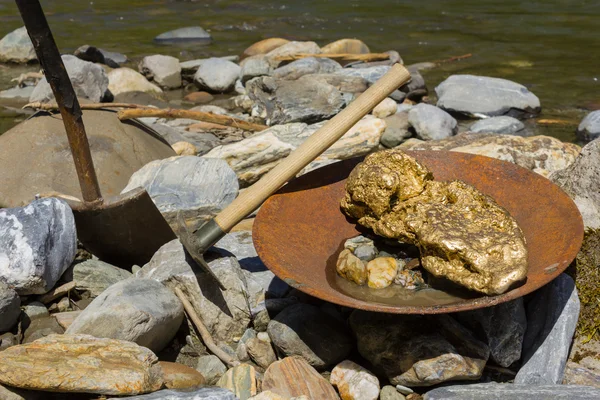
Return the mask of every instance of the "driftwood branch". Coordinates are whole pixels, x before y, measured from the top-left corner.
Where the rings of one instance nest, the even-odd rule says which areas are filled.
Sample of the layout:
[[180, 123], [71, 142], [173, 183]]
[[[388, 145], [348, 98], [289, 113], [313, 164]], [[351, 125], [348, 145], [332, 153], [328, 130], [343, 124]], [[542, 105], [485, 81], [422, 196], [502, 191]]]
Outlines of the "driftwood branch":
[[390, 55], [386, 53], [371, 53], [363, 54], [341, 53], [322, 53], [318, 54], [304, 53], [299, 53], [297, 54], [285, 55], [273, 57], [276, 61], [291, 61], [309, 57], [322, 58], [327, 58], [344, 61], [362, 61], [367, 62], [376, 61], [380, 61], [389, 59]]
[[192, 305], [188, 300], [180, 288], [176, 287], [174, 289], [175, 293], [182, 303], [185, 311], [197, 329], [204, 343], [209, 350], [222, 361], [229, 366], [232, 367], [239, 365], [239, 361], [235, 360], [215, 344], [210, 333], [195, 311]]
[[157, 109], [139, 108], [141, 109], [121, 110], [117, 113], [120, 120], [124, 120], [143, 117], [173, 118], [184, 118], [191, 119], [218, 124], [250, 131], [261, 131], [267, 129], [268, 126], [252, 123], [236, 118], [228, 116], [204, 112], [178, 109]]
[[[108, 108], [147, 108], [146, 106], [142, 106], [137, 104], [127, 103], [90, 103], [88, 104], [80, 104], [80, 108], [84, 110], [94, 110]], [[54, 110], [58, 110], [56, 103], [51, 103], [33, 102], [29, 103], [22, 107], [24, 109], [28, 108], [47, 111]]]
[[472, 53], [467, 53], [469, 54], [458, 55], [460, 56], [455, 56], [445, 59], [433, 61], [437, 64], [442, 64], [446, 63], [453, 62], [468, 58], [472, 57]]

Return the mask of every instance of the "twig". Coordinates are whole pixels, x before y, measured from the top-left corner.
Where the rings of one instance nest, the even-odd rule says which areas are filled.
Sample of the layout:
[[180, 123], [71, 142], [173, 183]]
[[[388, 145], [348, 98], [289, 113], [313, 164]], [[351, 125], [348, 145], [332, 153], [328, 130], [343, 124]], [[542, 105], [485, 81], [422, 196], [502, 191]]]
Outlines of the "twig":
[[294, 54], [278, 56], [274, 57], [274, 60], [281, 61], [291, 61], [309, 57], [322, 58], [327, 58], [345, 61], [363, 61], [365, 62], [386, 60], [390, 58], [390, 55], [386, 53], [371, 53], [363, 54], [341, 53], [321, 53], [317, 54], [305, 53], [297, 53], [299, 54]]
[[468, 58], [472, 57], [472, 53], [466, 53], [468, 54], [458, 55], [460, 56], [455, 56], [445, 59], [433, 61], [434, 63], [439, 64], [447, 63], [457, 61]]
[[210, 333], [201, 320], [195, 311], [192, 305], [188, 300], [180, 288], [176, 287], [174, 289], [175, 293], [182, 303], [186, 312], [196, 327], [204, 343], [209, 350], [222, 361], [231, 367], [239, 365], [238, 361], [231, 358], [231, 357], [215, 344]]
[[[137, 104], [127, 103], [90, 103], [88, 104], [80, 104], [81, 109], [88, 110], [94, 110], [106, 108], [147, 108], [146, 106], [142, 106]], [[27, 104], [22, 107], [24, 109], [29, 108], [48, 111], [51, 110], [58, 110], [58, 106], [54, 103], [31, 102]]]
[[44, 304], [47, 304], [60, 297], [68, 293], [76, 287], [76, 282], [71, 281], [54, 289], [51, 291], [39, 297], [38, 300]]
[[204, 112], [178, 109], [141, 109], [121, 110], [117, 113], [120, 120], [125, 120], [133, 118], [147, 117], [170, 118], [186, 118], [228, 126], [251, 131], [261, 131], [267, 129], [268, 126], [252, 123], [236, 118], [228, 116]]

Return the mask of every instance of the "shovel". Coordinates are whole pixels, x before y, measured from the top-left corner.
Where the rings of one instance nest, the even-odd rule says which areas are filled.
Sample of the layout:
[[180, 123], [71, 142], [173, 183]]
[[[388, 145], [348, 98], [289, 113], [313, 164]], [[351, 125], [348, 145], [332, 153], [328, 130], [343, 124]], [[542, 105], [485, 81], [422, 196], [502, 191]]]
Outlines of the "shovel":
[[[131, 263], [141, 259], [149, 259], [160, 246], [176, 237], [145, 190], [141, 188], [113, 199], [105, 200], [101, 196], [82, 120], [80, 107], [38, 0], [16, 0], [41, 65], [51, 86], [59, 107], [68, 136], [83, 195], [84, 203], [73, 207], [78, 225], [80, 239], [84, 245], [100, 258], [126, 260]], [[391, 93], [410, 79], [410, 74], [402, 65], [396, 64], [386, 74], [346, 108], [312, 135], [307, 140], [260, 180], [245, 191], [215, 217], [194, 231], [188, 231], [183, 223], [178, 236], [187, 251], [195, 261], [223, 287], [203, 258], [203, 254], [235, 225], [256, 209], [271, 195], [335, 142], [364, 116]]]

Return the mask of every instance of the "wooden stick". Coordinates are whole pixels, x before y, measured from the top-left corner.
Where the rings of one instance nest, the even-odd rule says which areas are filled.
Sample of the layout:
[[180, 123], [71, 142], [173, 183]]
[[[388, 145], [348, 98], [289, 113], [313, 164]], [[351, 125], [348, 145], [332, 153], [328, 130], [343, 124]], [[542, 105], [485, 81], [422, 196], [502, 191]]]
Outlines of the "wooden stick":
[[468, 58], [472, 57], [472, 54], [470, 53], [462, 55], [456, 56], [455, 56], [445, 59], [433, 61], [435, 62], [433, 63], [440, 64], [457, 61]]
[[[92, 103], [88, 104], [80, 104], [80, 108], [84, 110], [94, 110], [106, 108], [148, 108], [148, 107], [136, 104], [128, 103]], [[22, 107], [23, 109], [30, 108], [34, 109], [47, 111], [54, 110], [58, 110], [58, 106], [54, 103], [49, 103], [33, 102], [29, 103]]]
[[210, 333], [195, 311], [192, 305], [188, 300], [185, 295], [179, 287], [174, 288], [175, 293], [182, 303], [185, 310], [197, 329], [204, 343], [209, 350], [222, 361], [231, 367], [239, 365], [239, 361], [232, 359], [231, 357], [215, 344]]
[[76, 282], [71, 281], [54, 289], [51, 291], [39, 297], [38, 300], [44, 304], [49, 303], [58, 298], [68, 293], [76, 287]]
[[274, 57], [274, 60], [281, 61], [291, 61], [309, 57], [322, 58], [329, 58], [344, 61], [363, 61], [365, 62], [386, 60], [389, 59], [390, 55], [386, 53], [371, 53], [363, 54], [341, 53], [322, 53], [318, 54], [304, 53], [296, 53], [298, 54], [283, 55]]
[[117, 113], [120, 120], [124, 120], [143, 117], [173, 118], [186, 118], [228, 126], [250, 131], [261, 131], [267, 129], [268, 126], [252, 123], [233, 117], [198, 111], [185, 110], [179, 109], [141, 109], [121, 110]]

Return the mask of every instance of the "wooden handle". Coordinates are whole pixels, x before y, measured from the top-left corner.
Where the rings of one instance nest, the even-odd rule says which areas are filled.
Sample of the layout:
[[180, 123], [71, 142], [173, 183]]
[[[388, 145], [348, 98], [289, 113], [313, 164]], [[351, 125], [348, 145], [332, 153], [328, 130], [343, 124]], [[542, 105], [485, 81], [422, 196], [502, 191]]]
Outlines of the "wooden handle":
[[307, 165], [326, 150], [362, 118], [391, 93], [410, 79], [410, 74], [401, 64], [395, 64], [386, 74], [355, 100], [351, 104], [314, 133], [285, 159], [256, 183], [246, 190], [226, 208], [213, 219], [224, 232], [228, 232], [231, 228], [253, 211], [268, 197], [289, 180], [294, 177]]

